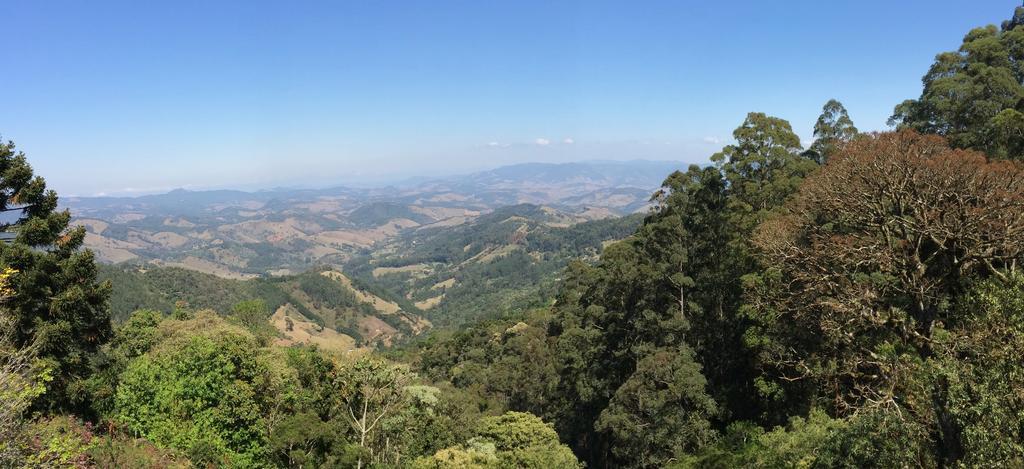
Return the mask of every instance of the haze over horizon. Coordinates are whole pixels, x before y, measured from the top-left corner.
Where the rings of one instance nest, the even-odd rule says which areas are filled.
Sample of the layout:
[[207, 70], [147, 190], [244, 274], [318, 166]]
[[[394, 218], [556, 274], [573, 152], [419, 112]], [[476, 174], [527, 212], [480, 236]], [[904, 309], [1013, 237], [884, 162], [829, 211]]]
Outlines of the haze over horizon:
[[517, 163], [647, 159], [702, 163], [723, 145], [750, 110], [786, 118], [806, 142], [823, 103], [833, 97], [845, 103], [860, 130], [884, 130], [894, 103], [920, 95], [920, 78], [938, 51], [956, 49], [965, 31], [980, 24], [999, 24], [1019, 1], [977, 2], [934, 1], [830, 3], [798, 1], [781, 6], [767, 2], [737, 1], [716, 5], [651, 2], [641, 5], [610, 2], [517, 2], [513, 4], [378, 2], [373, 3], [278, 5], [262, 2], [139, 4], [135, 2], [8, 2], [0, 5], [7, 29], [0, 51], [10, 68], [0, 79], [6, 112], [0, 113], [0, 137], [15, 141], [60, 195], [118, 194], [163, 191], [175, 188], [310, 186], [465, 173]]
[[643, 159], [623, 160], [585, 160], [558, 162], [538, 162], [534, 161], [518, 162], [471, 171], [453, 171], [431, 175], [403, 176], [398, 175], [363, 178], [356, 176], [339, 179], [326, 178], [322, 181], [302, 181], [291, 183], [285, 182], [262, 184], [256, 183], [244, 184], [218, 184], [205, 186], [189, 185], [147, 188], [128, 188], [119, 192], [88, 194], [61, 194], [65, 198], [87, 199], [92, 198], [129, 198], [167, 194], [176, 191], [201, 192], [208, 191], [233, 191], [253, 193], [276, 191], [309, 190], [323, 190], [343, 188], [362, 189], [410, 188], [434, 182], [470, 181], [473, 176], [533, 165], [551, 165], [558, 167], [569, 165], [587, 166], [596, 165], [619, 165], [649, 172], [654, 168], [669, 171], [668, 166], [683, 170], [688, 163], [676, 160], [649, 160]]

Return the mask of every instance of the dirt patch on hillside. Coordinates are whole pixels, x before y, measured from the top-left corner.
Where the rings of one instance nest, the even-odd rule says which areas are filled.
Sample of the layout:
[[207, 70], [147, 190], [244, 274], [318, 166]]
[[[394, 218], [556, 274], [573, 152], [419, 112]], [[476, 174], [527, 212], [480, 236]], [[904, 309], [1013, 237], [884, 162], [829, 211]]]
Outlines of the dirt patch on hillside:
[[122, 213], [114, 216], [111, 221], [117, 224], [129, 223], [128, 222], [141, 220], [146, 218], [146, 215], [137, 213]]
[[447, 289], [453, 287], [456, 283], [455, 277], [441, 282], [437, 283], [431, 287], [432, 290]]
[[197, 225], [183, 218], [179, 217], [177, 218], [166, 218], [163, 222], [164, 225], [167, 226], [183, 228], [192, 228]]
[[438, 305], [443, 299], [445, 295], [443, 294], [438, 296], [414, 303], [416, 307], [422, 310], [428, 310]]
[[374, 316], [363, 316], [358, 323], [358, 329], [360, 333], [369, 344], [379, 340], [384, 345], [389, 347], [392, 343], [392, 339], [399, 331], [382, 320]]
[[108, 238], [87, 231], [84, 242], [85, 247], [93, 251], [97, 259], [101, 262], [114, 264], [138, 258], [136, 254], [132, 253], [129, 249], [138, 247], [128, 243]]
[[[356, 352], [355, 340], [351, 337], [329, 328], [323, 328], [304, 317], [290, 304], [282, 305], [271, 317], [270, 321], [273, 326], [285, 336], [277, 340], [278, 345], [288, 346], [298, 344], [314, 344], [327, 351], [342, 353]], [[287, 327], [290, 319], [292, 328]]]
[[414, 264], [410, 265], [397, 267], [378, 267], [373, 269], [372, 274], [375, 277], [379, 277], [385, 275], [397, 273], [411, 273], [415, 276], [421, 277], [427, 275], [431, 269], [429, 265], [425, 264]]
[[455, 226], [463, 224], [475, 218], [470, 216], [457, 216], [448, 218], [426, 225], [419, 227], [420, 230], [429, 228], [446, 227]]
[[71, 225], [78, 225], [85, 226], [88, 231], [97, 234], [102, 234], [110, 225], [106, 222], [101, 220], [95, 219], [76, 219]]
[[348, 288], [353, 291], [358, 301], [371, 304], [376, 310], [386, 314], [394, 314], [402, 309], [397, 304], [383, 299], [354, 287], [350, 279], [341, 273], [333, 271], [325, 271], [320, 274], [325, 276], [341, 283]]
[[189, 238], [173, 232], [159, 232], [150, 236], [149, 239], [153, 242], [165, 248], [175, 248], [183, 246], [189, 242]]
[[361, 247], [368, 247], [374, 244], [379, 238], [360, 230], [346, 231], [337, 230], [335, 231], [327, 231], [316, 234], [313, 239], [316, 243], [331, 247], [345, 245]]
[[184, 260], [171, 262], [156, 260], [150, 262], [154, 264], [173, 267], [178, 267], [197, 271], [217, 276], [223, 278], [237, 280], [245, 280], [258, 277], [254, 274], [245, 274], [236, 272], [225, 266], [203, 259], [192, 256], [188, 256]]

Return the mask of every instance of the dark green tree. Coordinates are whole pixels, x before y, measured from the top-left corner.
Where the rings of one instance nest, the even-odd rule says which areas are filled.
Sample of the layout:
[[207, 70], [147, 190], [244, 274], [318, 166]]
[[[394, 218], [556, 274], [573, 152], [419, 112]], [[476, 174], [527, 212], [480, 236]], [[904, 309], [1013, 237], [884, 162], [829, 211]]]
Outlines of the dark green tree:
[[737, 239], [741, 245], [747, 245], [742, 234], [751, 232], [754, 228], [793, 194], [804, 177], [817, 167], [814, 160], [801, 155], [800, 139], [793, 131], [788, 121], [761, 113], [749, 113], [741, 126], [732, 133], [737, 143], [725, 147], [711, 157], [728, 184], [728, 205], [732, 228], [740, 235]]
[[613, 454], [628, 467], [664, 467], [667, 463], [688, 453], [698, 451], [713, 441], [716, 435], [709, 421], [716, 413], [716, 404], [705, 392], [706, 383], [698, 365], [692, 360], [692, 352], [687, 348], [660, 351], [641, 360], [632, 376], [619, 388], [597, 422], [596, 429], [611, 435]]
[[[213, 312], [201, 311], [192, 320], [165, 320], [157, 325], [159, 339], [148, 351], [132, 360], [121, 374], [116, 390], [114, 419], [119, 425], [163, 447], [171, 447], [184, 451], [195, 464], [237, 467], [260, 467], [272, 456], [269, 441], [270, 430], [291, 414], [288, 404], [296, 398], [296, 376], [281, 363], [280, 357], [259, 347], [258, 341], [244, 329], [227, 323]], [[130, 341], [141, 345], [149, 342], [148, 333]]]
[[5, 303], [0, 313], [11, 318], [14, 327], [13, 340], [18, 348], [35, 343], [40, 357], [53, 368], [54, 380], [49, 384], [47, 393], [37, 402], [37, 408], [83, 408], [86, 396], [84, 382], [90, 369], [86, 360], [112, 336], [107, 300], [111, 286], [97, 282], [93, 253], [81, 248], [86, 234], [83, 227], [69, 228], [70, 212], [57, 210], [58, 199], [55, 192], [47, 189], [43, 177], [35, 176], [24, 154], [16, 151], [13, 142], [0, 143], [0, 211], [18, 213], [17, 219], [0, 225], [0, 230], [16, 234], [12, 243], [0, 243], [0, 264], [18, 271], [9, 280], [14, 293]]
[[[640, 392], [639, 364], [665, 352], [694, 351], [679, 355], [685, 363], [673, 363], [685, 382], [699, 382], [720, 412], [686, 411], [681, 418], [695, 429], [715, 418], [758, 418], [762, 411], [753, 386], [756, 368], [744, 348], [743, 336], [749, 320], [738, 313], [742, 292], [740, 277], [758, 267], [749, 250], [749, 238], [757, 224], [779, 210], [805, 176], [818, 166], [812, 159], [801, 156], [799, 139], [785, 120], [753, 112], [734, 133], [737, 142], [713, 156], [716, 166], [671, 174], [652, 199], [656, 206], [633, 237], [606, 248], [597, 267], [574, 263], [566, 272], [550, 331], [555, 337], [560, 373], [553, 414], [563, 435], [589, 462], [612, 461], [627, 465], [630, 450], [665, 455], [667, 443], [656, 439], [642, 447], [612, 431], [593, 433], [600, 415], [628, 415], [620, 399], [617, 412], [608, 413], [614, 396]], [[679, 432], [670, 419], [661, 419], [648, 428], [651, 434]]]
[[831, 99], [824, 106], [822, 112], [814, 126], [814, 134], [815, 140], [810, 147], [808, 156], [812, 157], [820, 164], [824, 164], [836, 150], [838, 146], [853, 139], [858, 133], [844, 106], [837, 100]]
[[643, 250], [644, 257], [654, 264], [662, 283], [656, 288], [661, 291], [665, 302], [671, 301], [670, 294], [675, 294], [680, 314], [687, 322], [686, 342], [693, 350], [709, 381], [709, 390], [722, 407], [724, 415], [750, 416], [749, 388], [744, 387], [746, 373], [740, 370], [748, 367], [742, 348], [743, 319], [736, 316], [741, 290], [738, 279], [749, 267], [749, 261], [736, 249], [743, 234], [734, 227], [729, 202], [731, 195], [728, 184], [717, 167], [692, 167], [685, 173], [678, 172], [669, 176], [663, 184], [663, 189], [655, 194], [656, 211], [647, 218], [634, 237]]
[[919, 99], [905, 101], [897, 106], [890, 120], [890, 125], [946, 136], [954, 147], [977, 149], [997, 158], [1021, 158], [1024, 154], [1024, 29], [1020, 28], [1023, 9], [1018, 8], [1012, 20], [1004, 22], [1002, 29], [992, 25], [974, 29], [965, 36], [959, 50], [938, 54], [928, 73], [922, 78], [924, 89]]

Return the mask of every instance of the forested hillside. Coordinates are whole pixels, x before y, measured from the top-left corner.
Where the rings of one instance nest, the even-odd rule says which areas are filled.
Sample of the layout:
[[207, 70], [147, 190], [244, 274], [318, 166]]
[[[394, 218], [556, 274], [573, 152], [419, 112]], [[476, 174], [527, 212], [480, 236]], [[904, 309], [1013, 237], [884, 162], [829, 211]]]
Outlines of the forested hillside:
[[[1024, 275], [1017, 269], [1024, 257], [1024, 7], [1009, 22], [970, 31], [958, 51], [939, 54], [924, 79], [922, 96], [895, 106], [892, 131], [861, 133], [839, 101], [826, 102], [806, 150], [788, 120], [751, 111], [709, 164], [668, 173], [643, 215], [595, 220], [538, 205], [514, 204], [454, 226], [413, 227], [373, 250], [355, 250], [344, 271], [318, 269], [294, 275], [234, 281], [176, 268], [98, 267], [80, 228], [12, 143], [0, 143], [0, 207], [19, 216], [1, 228], [14, 236], [0, 248], [0, 467], [304, 467], [447, 468], [1024, 467]], [[408, 214], [399, 206], [374, 203], [355, 213], [367, 226]], [[356, 340], [331, 347], [327, 331]]]
[[586, 221], [546, 207], [525, 204], [502, 208], [460, 226], [420, 229], [378, 247], [346, 264], [344, 271], [370, 285], [376, 285], [412, 302], [435, 324], [447, 326], [457, 325], [476, 320], [496, 318], [524, 311], [529, 308], [548, 305], [554, 298], [562, 270], [571, 259], [596, 260], [605, 243], [625, 238], [634, 231], [641, 219], [641, 215]]
[[355, 345], [372, 347], [379, 343], [391, 344], [422, 332], [430, 325], [419, 316], [420, 311], [407, 301], [379, 290], [372, 291], [339, 273], [330, 271], [310, 271], [299, 275], [264, 279], [232, 280], [181, 268], [157, 267], [142, 269], [134, 267], [100, 266], [98, 279], [111, 282], [110, 309], [112, 319], [116, 325], [126, 320], [135, 311], [150, 310], [169, 315], [179, 310], [193, 311], [210, 310], [228, 314], [240, 303], [256, 300], [263, 302], [263, 320], [279, 312], [288, 312], [315, 324], [321, 329], [331, 329], [350, 338]]

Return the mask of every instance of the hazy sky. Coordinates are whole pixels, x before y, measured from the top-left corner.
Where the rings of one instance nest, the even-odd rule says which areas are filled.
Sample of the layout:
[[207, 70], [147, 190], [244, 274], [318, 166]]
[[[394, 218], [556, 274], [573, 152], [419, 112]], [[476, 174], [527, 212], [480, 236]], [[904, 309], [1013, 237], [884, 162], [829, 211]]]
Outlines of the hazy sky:
[[1007, 0], [909, 1], [536, 1], [213, 1], [83, 1], [3, 0], [0, 5], [3, 33], [0, 42], [0, 135], [17, 143], [40, 173], [62, 194], [120, 193], [187, 187], [255, 187], [371, 181], [381, 177], [449, 174], [517, 162], [644, 158], [703, 162], [726, 141], [748, 111], [761, 111], [788, 119], [805, 140], [824, 101], [840, 98], [861, 130], [881, 129], [896, 102], [919, 95], [921, 78], [937, 52], [955, 49], [970, 27], [1003, 21], [1020, 2]]

